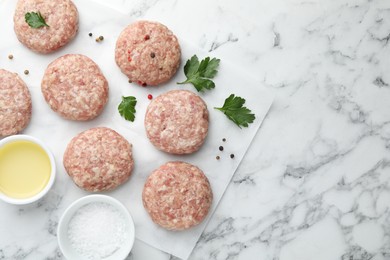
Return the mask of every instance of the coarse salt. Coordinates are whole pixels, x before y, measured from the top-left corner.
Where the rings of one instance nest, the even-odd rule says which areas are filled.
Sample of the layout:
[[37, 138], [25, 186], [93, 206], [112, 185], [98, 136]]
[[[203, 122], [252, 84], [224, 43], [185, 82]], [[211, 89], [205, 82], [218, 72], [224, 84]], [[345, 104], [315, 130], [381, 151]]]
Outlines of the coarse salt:
[[125, 219], [121, 212], [113, 206], [107, 203], [101, 202], [92, 202], [85, 205], [78, 210], [71, 219], [68, 226], [68, 238], [73, 248], [82, 256], [86, 259], [104, 259], [111, 256], [120, 249], [121, 245], [129, 238], [128, 225], [126, 225]]

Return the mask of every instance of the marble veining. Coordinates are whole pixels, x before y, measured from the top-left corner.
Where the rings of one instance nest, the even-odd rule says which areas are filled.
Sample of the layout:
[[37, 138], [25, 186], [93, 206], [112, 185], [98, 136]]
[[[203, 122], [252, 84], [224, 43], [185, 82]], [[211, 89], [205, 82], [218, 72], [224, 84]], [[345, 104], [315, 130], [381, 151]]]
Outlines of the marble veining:
[[[133, 17], [158, 20], [170, 25], [175, 32], [211, 54], [233, 63], [244, 72], [257, 78], [257, 82], [274, 92], [277, 98], [228, 188], [221, 202], [189, 259], [292, 260], [383, 260], [390, 259], [390, 36], [390, 1], [379, 0], [327, 1], [316, 0], [228, 1], [125, 0], [116, 0], [109, 3]], [[65, 204], [60, 195], [50, 194], [43, 203], [21, 208], [6, 207], [5, 210], [13, 210], [22, 222], [33, 216], [38, 226], [46, 233], [23, 238], [20, 231], [20, 244], [8, 244], [3, 233], [0, 242], [0, 259], [63, 259], [53, 238], [59, 216], [55, 212]], [[179, 259], [155, 250], [138, 241], [129, 259]], [[12, 219], [5, 219], [0, 216], [1, 223], [12, 223]]]

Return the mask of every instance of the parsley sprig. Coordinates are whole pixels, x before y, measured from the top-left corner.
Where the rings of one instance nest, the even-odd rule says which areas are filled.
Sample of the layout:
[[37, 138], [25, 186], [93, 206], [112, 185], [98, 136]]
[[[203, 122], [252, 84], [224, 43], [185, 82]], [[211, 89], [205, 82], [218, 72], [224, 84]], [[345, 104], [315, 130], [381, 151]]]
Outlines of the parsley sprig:
[[222, 107], [218, 108], [219, 107], [213, 107], [216, 109], [221, 111], [232, 121], [239, 127], [248, 127], [248, 125], [254, 121], [255, 117], [255, 115], [251, 113], [251, 110], [245, 107], [244, 106], [244, 105], [246, 101], [242, 98], [233, 94], [231, 94], [225, 101]]
[[209, 90], [215, 88], [215, 83], [210, 79], [214, 78], [218, 71], [218, 68], [220, 61], [219, 59], [207, 57], [200, 62], [199, 62], [198, 58], [195, 54], [186, 63], [184, 67], [184, 72], [187, 78], [187, 80], [176, 84], [182, 84], [191, 83], [196, 89], [199, 93], [205, 89]]
[[119, 105], [118, 108], [119, 114], [123, 117], [128, 121], [134, 122], [135, 118], [136, 109], [135, 108], [137, 102], [136, 98], [132, 96], [128, 96], [126, 97], [122, 96], [122, 101]]
[[45, 21], [45, 20], [39, 11], [38, 13], [35, 12], [27, 12], [25, 15], [25, 20], [28, 25], [33, 28], [40, 28], [45, 26], [49, 27], [49, 26]]

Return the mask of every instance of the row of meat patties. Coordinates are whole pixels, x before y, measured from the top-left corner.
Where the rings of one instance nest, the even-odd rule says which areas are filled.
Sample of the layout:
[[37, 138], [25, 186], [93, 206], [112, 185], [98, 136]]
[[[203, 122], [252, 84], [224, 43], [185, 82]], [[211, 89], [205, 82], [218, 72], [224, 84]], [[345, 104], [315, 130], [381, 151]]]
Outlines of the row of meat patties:
[[[150, 174], [145, 183], [142, 195], [143, 205], [155, 223], [169, 230], [183, 230], [198, 224], [205, 218], [209, 211], [213, 196], [209, 181], [200, 168], [182, 161], [172, 161], [160, 166]], [[71, 140], [64, 153], [63, 164], [68, 174], [77, 186], [89, 192], [99, 192], [112, 190], [125, 183], [132, 174], [134, 163], [132, 153], [132, 144], [117, 132], [107, 127], [96, 127], [80, 133]], [[97, 64], [89, 58], [81, 54], [67, 54], [56, 59], [47, 66], [41, 84], [41, 90], [44, 98], [52, 110], [65, 119], [79, 121], [93, 120], [102, 112], [107, 103], [109, 90], [108, 82]], [[115, 60], [121, 71], [133, 82], [142, 86], [157, 86], [170, 80], [176, 72], [180, 64], [181, 50], [176, 36], [165, 26], [157, 22], [147, 21], [137, 21], [127, 26], [118, 37], [115, 50]], [[195, 153], [203, 144], [208, 132], [209, 117], [206, 103], [195, 93], [184, 90], [171, 90], [157, 97], [149, 104], [144, 118], [144, 124], [147, 137], [157, 149], [175, 155]], [[64, 46], [77, 36], [79, 17], [76, 5], [70, 0], [18, 0], [14, 16], [14, 30], [20, 42], [32, 51], [43, 54], [53, 52]], [[22, 132], [29, 124], [32, 112], [32, 102], [27, 85], [17, 74], [0, 68], [0, 138]], [[31, 12], [38, 12], [47, 25], [35, 28], [28, 24], [26, 14]]]

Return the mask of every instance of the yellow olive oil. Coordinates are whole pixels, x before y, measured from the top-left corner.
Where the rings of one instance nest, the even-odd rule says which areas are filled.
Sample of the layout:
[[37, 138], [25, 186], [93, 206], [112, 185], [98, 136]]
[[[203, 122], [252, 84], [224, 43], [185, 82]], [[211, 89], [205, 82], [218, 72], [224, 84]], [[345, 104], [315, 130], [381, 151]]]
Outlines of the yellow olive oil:
[[18, 199], [22, 199], [31, 197], [39, 193], [47, 184], [50, 178], [51, 172], [51, 166], [49, 157], [43, 148], [37, 144], [30, 141], [22, 140], [24, 141], [15, 141], [7, 143], [0, 148], [0, 192], [1, 192], [10, 197]]

